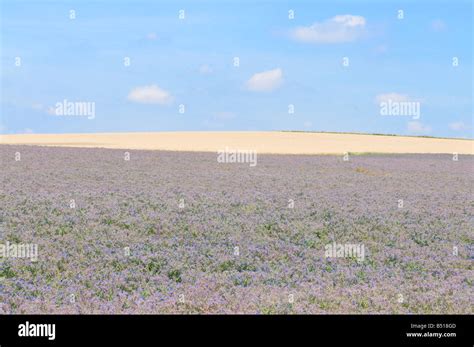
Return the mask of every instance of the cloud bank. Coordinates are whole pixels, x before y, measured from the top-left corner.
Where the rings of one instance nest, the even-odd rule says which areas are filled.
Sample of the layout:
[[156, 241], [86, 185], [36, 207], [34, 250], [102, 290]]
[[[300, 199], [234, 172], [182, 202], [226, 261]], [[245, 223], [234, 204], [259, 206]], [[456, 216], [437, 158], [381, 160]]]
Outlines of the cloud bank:
[[282, 69], [278, 68], [276, 69], [262, 72], [254, 74], [251, 78], [247, 81], [246, 86], [248, 90], [256, 92], [269, 92], [274, 90], [278, 88], [282, 85], [283, 81], [283, 74]]
[[409, 96], [405, 94], [401, 94], [392, 92], [393, 93], [388, 93], [378, 94], [375, 98], [375, 102], [378, 104], [383, 102], [387, 102], [391, 101], [394, 102], [403, 102], [414, 101]]
[[297, 27], [290, 32], [290, 37], [297, 41], [306, 43], [325, 44], [342, 43], [355, 41], [363, 35], [366, 23], [366, 19], [361, 16], [350, 15], [338, 15], [322, 22], [316, 22], [310, 26], [304, 27]]
[[412, 122], [408, 122], [407, 129], [409, 133], [417, 134], [419, 135], [426, 134], [424, 135], [431, 133], [431, 127], [426, 125], [418, 121], [410, 121]]
[[150, 104], [159, 104], [163, 105], [170, 104], [173, 100], [173, 98], [169, 92], [161, 88], [156, 85], [146, 86], [138, 87], [134, 88], [128, 95], [128, 100], [139, 103]]

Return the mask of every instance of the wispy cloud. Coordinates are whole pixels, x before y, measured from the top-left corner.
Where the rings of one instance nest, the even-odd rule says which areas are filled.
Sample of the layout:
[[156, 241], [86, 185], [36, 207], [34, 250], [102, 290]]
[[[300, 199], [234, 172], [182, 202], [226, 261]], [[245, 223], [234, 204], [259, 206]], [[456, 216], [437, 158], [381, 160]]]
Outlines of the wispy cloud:
[[316, 22], [310, 26], [304, 27], [304, 26], [293, 29], [290, 33], [290, 35], [294, 40], [307, 43], [326, 44], [350, 42], [357, 40], [363, 35], [366, 23], [366, 19], [361, 16], [350, 15], [338, 15], [322, 22]]
[[409, 123], [408, 121], [407, 128], [408, 132], [411, 133], [421, 135], [425, 135], [431, 133], [432, 130], [430, 126], [424, 124], [418, 121], [410, 121]]
[[278, 68], [271, 70], [262, 72], [254, 74], [251, 78], [247, 81], [246, 86], [248, 90], [256, 92], [269, 92], [274, 90], [278, 88], [282, 85], [283, 81], [283, 74], [282, 69]]
[[173, 98], [169, 92], [161, 88], [156, 85], [151, 85], [149, 86], [145, 86], [134, 88], [128, 95], [128, 100], [139, 103], [152, 104], [162, 104], [160, 105], [170, 104], [173, 100]]
[[378, 105], [379, 104], [383, 102], [390, 102], [388, 101], [395, 102], [401, 102], [416, 101], [413, 99], [406, 94], [394, 93], [396, 92], [391, 92], [389, 93], [385, 93], [379, 94], [375, 97], [375, 101]]
[[449, 124], [449, 128], [452, 130], [457, 131], [462, 131], [469, 130], [470, 127], [463, 122], [461, 121], [457, 121], [459, 122], [453, 122]]

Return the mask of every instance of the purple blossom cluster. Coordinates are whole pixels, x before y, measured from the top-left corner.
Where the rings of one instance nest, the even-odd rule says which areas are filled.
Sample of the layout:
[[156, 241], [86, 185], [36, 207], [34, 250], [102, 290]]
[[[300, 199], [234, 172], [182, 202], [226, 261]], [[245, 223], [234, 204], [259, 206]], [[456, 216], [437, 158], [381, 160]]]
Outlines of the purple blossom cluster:
[[[124, 160], [124, 150], [1, 145], [0, 150], [0, 242], [38, 244], [38, 260], [0, 257], [0, 313], [313, 313], [472, 313], [474, 235], [473, 199], [474, 157], [461, 155], [456, 162], [448, 155], [353, 155], [345, 162], [341, 156], [259, 155], [258, 165], [217, 163], [216, 154], [157, 151], [130, 151], [130, 160]], [[332, 243], [364, 245], [365, 255], [363, 261], [348, 257], [325, 257], [325, 246]], [[15, 152], [21, 152], [21, 160], [15, 161]]]

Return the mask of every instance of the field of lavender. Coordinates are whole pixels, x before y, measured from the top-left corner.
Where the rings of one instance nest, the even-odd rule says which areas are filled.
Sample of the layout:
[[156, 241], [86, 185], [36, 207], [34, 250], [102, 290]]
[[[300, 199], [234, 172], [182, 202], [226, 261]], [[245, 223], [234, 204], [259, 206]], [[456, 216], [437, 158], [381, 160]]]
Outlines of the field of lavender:
[[[0, 257], [0, 313], [395, 313], [472, 313], [474, 236], [473, 200], [474, 162], [473, 156], [460, 156], [455, 162], [451, 155], [350, 155], [348, 162], [337, 156], [258, 155], [258, 165], [252, 167], [243, 163], [218, 163], [215, 153], [131, 151], [129, 161], [124, 150], [1, 145], [0, 150], [0, 244], [38, 244], [38, 261], [13, 257]], [[365, 245], [364, 261], [350, 257], [326, 257], [325, 246], [332, 243]]]

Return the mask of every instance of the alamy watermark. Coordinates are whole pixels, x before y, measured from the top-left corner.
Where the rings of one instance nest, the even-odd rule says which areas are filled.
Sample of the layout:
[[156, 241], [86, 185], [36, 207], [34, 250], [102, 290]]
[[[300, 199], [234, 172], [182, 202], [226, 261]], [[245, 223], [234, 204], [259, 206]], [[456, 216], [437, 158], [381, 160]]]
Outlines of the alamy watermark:
[[5, 244], [0, 244], [0, 258], [29, 258], [33, 262], [37, 261], [38, 257], [38, 244], [14, 244], [7, 241]]
[[19, 324], [18, 329], [18, 337], [46, 337], [50, 340], [55, 340], [55, 324], [46, 324], [30, 323], [27, 321], [23, 324]]
[[356, 258], [360, 262], [364, 261], [365, 257], [365, 248], [363, 244], [339, 244], [334, 242], [325, 246], [325, 258]]
[[410, 116], [415, 120], [420, 118], [420, 102], [416, 101], [401, 101], [389, 99], [380, 102], [379, 107], [380, 105], [380, 115], [385, 116]]
[[257, 152], [254, 150], [246, 150], [230, 149], [226, 147], [222, 150], [218, 150], [217, 161], [219, 163], [249, 163], [249, 167], [255, 167], [257, 164]]
[[55, 107], [50, 109], [50, 113], [57, 116], [79, 116], [86, 117], [89, 119], [95, 119], [95, 102], [85, 101], [78, 101], [74, 102], [64, 99], [64, 100], [55, 104]]

